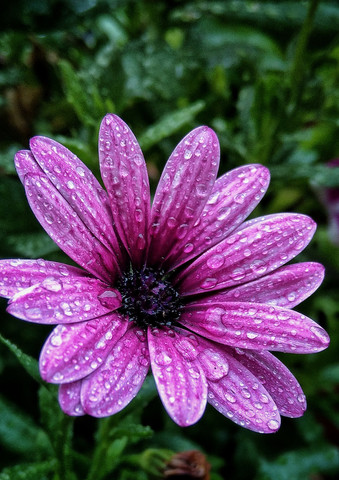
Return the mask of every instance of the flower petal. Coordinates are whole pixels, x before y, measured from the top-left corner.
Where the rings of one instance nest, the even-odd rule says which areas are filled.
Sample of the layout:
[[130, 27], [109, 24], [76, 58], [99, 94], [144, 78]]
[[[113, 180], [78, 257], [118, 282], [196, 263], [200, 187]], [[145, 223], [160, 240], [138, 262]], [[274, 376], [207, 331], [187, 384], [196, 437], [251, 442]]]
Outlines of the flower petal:
[[170, 269], [176, 268], [185, 262], [195, 257], [221, 241], [241, 224], [257, 205], [265, 193], [269, 184], [270, 175], [268, 169], [260, 165], [246, 165], [235, 169], [225, 174], [216, 180], [210, 196], [197, 222], [193, 225], [185, 238], [177, 241], [166, 260], [165, 264]]
[[181, 426], [188, 426], [193, 424], [199, 420], [205, 409], [207, 398], [207, 385], [205, 376], [200, 364], [194, 361], [198, 353], [195, 344], [190, 342], [189, 338], [182, 337], [179, 330], [161, 329], [162, 330], [148, 328], [148, 341], [152, 370], [160, 397], [168, 413], [175, 423]]
[[141, 149], [134, 135], [125, 122], [115, 115], [107, 114], [101, 124], [99, 136], [99, 155], [101, 174], [109, 196], [114, 223], [118, 233], [131, 258], [133, 264], [140, 266], [144, 260], [148, 238], [148, 230], [150, 214], [150, 193], [147, 169]]
[[316, 226], [312, 219], [304, 215], [294, 214], [278, 214], [262, 217], [245, 223], [238, 230], [203, 254], [179, 274], [176, 279], [177, 287], [182, 295], [188, 295], [226, 288], [245, 283], [260, 277], [278, 268], [300, 253], [307, 245], [315, 232]]
[[80, 396], [82, 380], [60, 385], [59, 390], [58, 398], [60, 406], [63, 412], [71, 416], [80, 416], [85, 414], [81, 402]]
[[42, 226], [57, 245], [78, 264], [94, 275], [106, 281], [110, 282], [119, 271], [119, 267], [114, 254], [105, 247], [92, 233], [66, 200], [61, 195], [58, 191], [45, 175], [31, 175], [27, 174], [25, 177], [25, 187], [28, 200], [31, 207], [35, 215]]
[[220, 152], [218, 140], [214, 132], [207, 127], [198, 127], [189, 133], [177, 146], [170, 157], [161, 176], [155, 195], [152, 208], [151, 229], [151, 245], [149, 251], [148, 264], [161, 264], [170, 253], [177, 241], [181, 242], [199, 217], [213, 188], [218, 169]]
[[121, 294], [115, 289], [108, 287], [99, 280], [94, 278], [82, 277], [75, 278], [72, 276], [56, 279], [48, 277], [41, 282], [17, 293], [10, 301], [8, 307], [8, 312], [21, 319], [36, 323], [51, 324], [66, 324], [88, 320], [95, 318], [113, 311], [121, 306]]
[[52, 332], [46, 341], [40, 355], [39, 365], [41, 377], [46, 381], [52, 383], [68, 383], [81, 379], [95, 371], [104, 361], [109, 353], [117, 342], [124, 334], [129, 324], [123, 316], [116, 314], [110, 314], [97, 319], [70, 325], [58, 325]]
[[0, 296], [8, 298], [25, 289], [41, 282], [48, 278], [52, 280], [57, 280], [71, 276], [74, 281], [81, 279], [89, 274], [79, 268], [56, 262], [47, 261], [40, 259], [35, 260], [17, 259], [0, 260]]
[[27, 150], [20, 150], [15, 154], [14, 159], [16, 170], [18, 175], [21, 182], [24, 183], [24, 179], [27, 174], [42, 174], [43, 172], [41, 168], [35, 159], [31, 151]]
[[66, 201], [70, 204], [72, 208], [91, 232], [108, 250], [112, 250], [117, 257], [119, 257], [120, 251], [117, 240], [112, 226], [113, 224], [108, 202], [107, 194], [87, 166], [65, 147], [59, 143], [46, 137], [39, 136], [33, 137], [30, 141], [30, 147], [35, 159], [48, 178]]
[[294, 418], [302, 416], [306, 409], [306, 398], [298, 382], [286, 366], [269, 352], [262, 351], [262, 352], [235, 349], [232, 354], [236, 359], [256, 376], [268, 391], [279, 409], [280, 414], [289, 417]]
[[267, 390], [249, 370], [232, 356], [226, 348], [220, 348], [219, 353], [224, 357], [224, 361], [228, 363], [229, 367], [228, 374], [217, 381], [209, 381], [209, 385], [208, 402], [221, 413], [236, 423], [248, 429], [262, 433], [272, 433], [278, 430], [280, 426], [280, 416], [276, 405]]
[[279, 306], [287, 308], [293, 308], [307, 298], [319, 287], [323, 280], [324, 276], [324, 268], [321, 264], [310, 262], [301, 263], [284, 266], [266, 276], [260, 278], [254, 281], [225, 290], [207, 295], [204, 299], [204, 303], [229, 302], [237, 301], [246, 302], [265, 303]]
[[142, 385], [149, 369], [149, 358], [145, 336], [142, 331], [133, 327], [126, 331], [125, 335], [117, 342], [108, 356], [104, 364], [88, 377], [83, 380], [81, 392], [81, 399], [85, 412], [95, 417], [103, 417], [111, 415], [121, 410], [136, 396]]
[[194, 332], [202, 336], [223, 344], [241, 348], [257, 350], [271, 350], [294, 353], [314, 353], [325, 349], [329, 343], [329, 338], [326, 332], [317, 324], [306, 316], [292, 310], [263, 304], [235, 302], [215, 303], [213, 305], [196, 302], [186, 306], [184, 311], [180, 318], [180, 323]]

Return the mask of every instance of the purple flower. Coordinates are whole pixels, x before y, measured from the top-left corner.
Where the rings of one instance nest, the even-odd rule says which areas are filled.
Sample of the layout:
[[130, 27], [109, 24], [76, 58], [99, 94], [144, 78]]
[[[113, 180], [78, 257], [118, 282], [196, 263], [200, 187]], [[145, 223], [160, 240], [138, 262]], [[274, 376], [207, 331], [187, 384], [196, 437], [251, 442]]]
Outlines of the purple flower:
[[[319, 194], [326, 208], [328, 215], [329, 222], [328, 231], [329, 237], [334, 245], [339, 246], [339, 188], [324, 188], [319, 190]], [[330, 161], [327, 165], [330, 168], [339, 168], [339, 158]]]
[[137, 141], [128, 126], [116, 115], [108, 114], [102, 122], [99, 137], [99, 161], [105, 190], [82, 162], [62, 145], [48, 138], [36, 137], [31, 140], [29, 151], [19, 151], [15, 156], [16, 167], [31, 207], [42, 226], [59, 247], [82, 268], [42, 260], [3, 260], [0, 264], [0, 293], [10, 299], [8, 311], [18, 318], [36, 323], [57, 324], [45, 343], [40, 356], [40, 371], [43, 379], [60, 385], [59, 400], [62, 410], [70, 415], [88, 414], [97, 417], [112, 415], [125, 407], [137, 394], [151, 366], [160, 397], [168, 413], [177, 424], [187, 427], [200, 419], [208, 402], [228, 418], [249, 429], [267, 433], [275, 431], [280, 427], [280, 414], [291, 417], [301, 416], [306, 408], [305, 396], [293, 375], [270, 351], [311, 353], [323, 350], [330, 343], [326, 332], [312, 320], [291, 309], [317, 289], [323, 278], [324, 268], [318, 263], [300, 263], [283, 266], [309, 244], [317, 226], [308, 216], [286, 213], [266, 216], [243, 222], [263, 197], [269, 182], [269, 171], [261, 165], [244, 165], [216, 179], [219, 161], [219, 145], [215, 133], [206, 126], [195, 128], [177, 146], [168, 161], [156, 191], [152, 207], [145, 161]]

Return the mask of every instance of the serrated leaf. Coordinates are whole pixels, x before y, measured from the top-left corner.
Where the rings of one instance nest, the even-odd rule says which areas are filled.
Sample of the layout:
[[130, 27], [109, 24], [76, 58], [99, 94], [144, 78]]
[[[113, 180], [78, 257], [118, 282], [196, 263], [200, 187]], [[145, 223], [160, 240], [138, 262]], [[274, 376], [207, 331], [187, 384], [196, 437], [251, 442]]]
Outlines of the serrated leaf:
[[41, 378], [39, 372], [38, 361], [26, 354], [14, 344], [5, 338], [0, 334], [0, 340], [15, 356], [19, 362], [29, 374], [33, 379], [42, 384], [44, 383]]
[[154, 125], [150, 127], [141, 135], [139, 139], [141, 147], [145, 151], [155, 144], [159, 142], [163, 139], [170, 136], [181, 128], [186, 124], [192, 122], [196, 115], [205, 108], [205, 102], [201, 101], [197, 101], [189, 106], [177, 111], [172, 112], [160, 118]]

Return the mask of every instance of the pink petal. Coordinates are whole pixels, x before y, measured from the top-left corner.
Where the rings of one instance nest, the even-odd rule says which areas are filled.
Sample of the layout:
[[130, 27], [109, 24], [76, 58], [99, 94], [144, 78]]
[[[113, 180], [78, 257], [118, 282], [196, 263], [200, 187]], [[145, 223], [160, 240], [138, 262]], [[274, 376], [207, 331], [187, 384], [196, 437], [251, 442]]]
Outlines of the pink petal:
[[[45, 137], [35, 137], [30, 140], [30, 146], [35, 159], [50, 181], [65, 199], [94, 236], [110, 251], [112, 250], [116, 256], [120, 256], [120, 251], [116, 237], [112, 226], [113, 224], [108, 202], [107, 194], [103, 189], [91, 171], [75, 155], [62, 145], [55, 141]], [[31, 173], [35, 173], [35, 168], [29, 167], [33, 170]]]
[[306, 398], [297, 380], [284, 364], [283, 364], [269, 352], [258, 352], [235, 349], [232, 354], [236, 359], [256, 376], [268, 391], [279, 409], [280, 414], [289, 417], [294, 418], [302, 416], [306, 409]]
[[79, 280], [88, 275], [87, 272], [75, 267], [60, 263], [42, 260], [42, 259], [35, 260], [15, 259], [8, 259], [4, 260], [0, 260], [0, 295], [9, 298], [22, 290], [26, 289], [31, 286], [42, 282], [46, 279], [57, 280], [67, 277], [72, 277], [73, 281]]
[[10, 300], [8, 307], [8, 312], [21, 319], [36, 323], [53, 324], [59, 324], [80, 322], [98, 317], [113, 311], [121, 306], [121, 295], [117, 290], [109, 287], [104, 284], [98, 279], [86, 277], [80, 277], [76, 278], [72, 276], [61, 278], [53, 278], [47, 277], [40, 283], [19, 292]]
[[101, 172], [103, 180], [109, 195], [114, 223], [117, 231], [132, 260], [132, 264], [140, 266], [143, 262], [148, 242], [148, 229], [150, 213], [150, 195], [147, 169], [141, 149], [134, 135], [126, 124], [116, 115], [109, 114], [102, 120], [99, 136], [99, 155]]
[[196, 302], [186, 306], [184, 311], [180, 318], [180, 323], [194, 332], [202, 336], [223, 344], [241, 348], [257, 350], [271, 350], [294, 353], [313, 353], [325, 349], [329, 343], [329, 338], [326, 332], [317, 324], [307, 317], [295, 311], [279, 307], [274, 307], [270, 305], [252, 303], [230, 302], [210, 304]]
[[61, 409], [67, 414], [71, 416], [80, 416], [85, 414], [85, 413], [81, 404], [80, 396], [82, 380], [69, 383], [60, 385], [58, 398]]
[[27, 174], [25, 178], [25, 187], [28, 200], [33, 211], [38, 220], [49, 235], [59, 247], [77, 263], [91, 273], [109, 283], [119, 271], [116, 259], [113, 253], [107, 250], [105, 246], [93, 235], [87, 226], [64, 198], [60, 194], [51, 182], [43, 175], [36, 175], [32, 176]]
[[198, 127], [187, 135], [177, 146], [170, 157], [163, 172], [156, 191], [152, 208], [151, 231], [151, 244], [149, 252], [149, 264], [161, 264], [179, 241], [181, 245], [184, 239], [200, 215], [212, 190], [216, 177], [219, 164], [219, 144], [215, 133], [207, 127]]
[[307, 298], [319, 287], [323, 280], [324, 276], [324, 268], [321, 264], [310, 262], [305, 262], [282, 267], [268, 275], [248, 283], [225, 290], [207, 295], [204, 299], [204, 303], [229, 302], [234, 302], [238, 301], [245, 302], [265, 303], [288, 308], [292, 308], [300, 303]]
[[239, 362], [225, 349], [220, 348], [219, 352], [224, 357], [224, 361], [229, 365], [229, 373], [217, 381], [209, 381], [209, 385], [208, 402], [221, 413], [236, 423], [251, 430], [262, 433], [272, 433], [278, 430], [280, 426], [280, 416], [276, 405], [266, 389], [250, 371], [243, 365]]
[[268, 186], [270, 177], [268, 169], [260, 165], [246, 165], [235, 169], [225, 174], [216, 181], [210, 196], [198, 220], [192, 227], [186, 237], [175, 244], [166, 261], [166, 266], [172, 269], [193, 258], [210, 248], [221, 241], [241, 224], [257, 205], [262, 198], [266, 191]]
[[98, 368], [105, 360], [107, 356], [117, 342], [124, 334], [128, 326], [128, 322], [123, 316], [116, 314], [110, 314], [97, 319], [75, 324], [67, 325], [58, 325], [52, 332], [46, 341], [40, 355], [39, 365], [41, 377], [46, 381], [52, 383], [69, 383], [80, 379], [90, 374]]
[[43, 172], [42, 170], [36, 161], [32, 153], [28, 150], [21, 150], [16, 153], [14, 159], [16, 170], [21, 182], [24, 183], [24, 179], [27, 174], [37, 174], [41, 175]]
[[199, 420], [205, 409], [207, 398], [207, 385], [205, 376], [202, 367], [195, 361], [198, 351], [194, 341], [190, 341], [189, 337], [181, 337], [180, 332], [168, 329], [163, 329], [159, 330], [150, 328], [148, 332], [148, 341], [152, 370], [160, 397], [168, 413], [175, 423], [181, 426], [188, 426], [193, 424]]
[[176, 282], [181, 294], [188, 295], [226, 288], [245, 283], [265, 275], [281, 266], [300, 253], [307, 245], [315, 232], [316, 226], [312, 219], [306, 216], [297, 214], [278, 214], [263, 217], [247, 222], [234, 233], [204, 253], [178, 275]]
[[86, 413], [95, 417], [103, 417], [111, 415], [121, 410], [136, 396], [142, 385], [149, 369], [149, 355], [147, 349], [146, 339], [142, 331], [133, 327], [128, 329], [124, 336], [117, 342], [108, 356], [104, 364], [88, 377], [83, 380], [81, 392], [81, 398], [82, 404]]

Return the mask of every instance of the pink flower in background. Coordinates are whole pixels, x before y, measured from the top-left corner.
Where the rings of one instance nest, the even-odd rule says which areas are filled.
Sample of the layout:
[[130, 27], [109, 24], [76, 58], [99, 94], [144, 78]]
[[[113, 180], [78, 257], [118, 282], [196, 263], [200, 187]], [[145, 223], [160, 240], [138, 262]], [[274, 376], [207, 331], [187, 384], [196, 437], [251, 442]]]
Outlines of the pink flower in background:
[[135, 397], [151, 367], [161, 400], [172, 419], [181, 426], [192, 425], [201, 417], [208, 402], [228, 418], [249, 429], [267, 433], [276, 431], [280, 425], [280, 416], [301, 417], [306, 407], [305, 397], [294, 375], [270, 352], [315, 353], [327, 347], [329, 339], [325, 331], [312, 320], [291, 309], [317, 289], [323, 278], [323, 267], [316, 263], [300, 263], [283, 266], [306, 247], [315, 232], [316, 225], [308, 216], [286, 213], [266, 216], [243, 222], [263, 197], [269, 182], [269, 171], [261, 165], [248, 165], [235, 169], [216, 180], [219, 161], [219, 145], [215, 133], [207, 127], [197, 127], [182, 140], [169, 158], [158, 185], [152, 207], [146, 166], [140, 147], [128, 126], [116, 115], [108, 114], [102, 122], [99, 137], [99, 161], [105, 190], [82, 162], [63, 146], [48, 138], [36, 137], [31, 140], [29, 151], [20, 151], [15, 156], [16, 167], [31, 207], [42, 226], [59, 247], [78, 264], [81, 268], [44, 260], [2, 260], [0, 264], [0, 294], [10, 299], [8, 311], [18, 318], [32, 322], [57, 325], [47, 339], [40, 356], [40, 371], [43, 379], [60, 385], [59, 400], [62, 409], [70, 415], [108, 416], [120, 411]]
[[[320, 194], [324, 204], [327, 210], [329, 219], [329, 225], [328, 229], [329, 236], [333, 244], [339, 246], [339, 188], [326, 188], [321, 191]], [[331, 168], [339, 168], [339, 158], [330, 161], [327, 165]]]

